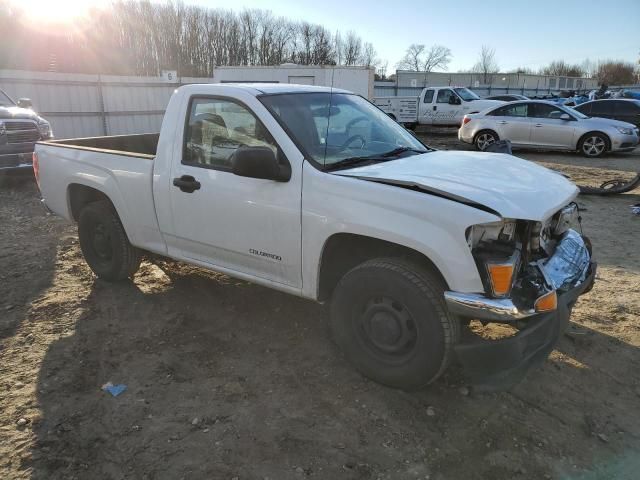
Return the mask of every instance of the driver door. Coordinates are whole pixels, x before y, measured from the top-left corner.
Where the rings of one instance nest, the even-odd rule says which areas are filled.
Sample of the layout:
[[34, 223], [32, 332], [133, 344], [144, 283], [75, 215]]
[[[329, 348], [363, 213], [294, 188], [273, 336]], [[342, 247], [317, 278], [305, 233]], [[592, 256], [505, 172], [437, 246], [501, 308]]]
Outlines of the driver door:
[[[300, 172], [294, 168], [289, 182], [242, 177], [232, 173], [230, 156], [241, 146], [261, 146], [271, 148], [283, 162], [288, 162], [273, 137], [263, 124], [248, 107], [233, 99], [222, 97], [194, 97], [190, 100], [180, 159], [172, 163], [170, 201], [172, 212], [172, 225], [164, 230], [171, 255], [226, 269], [297, 288], [301, 287], [301, 187]], [[200, 183], [196, 189], [185, 189], [174, 181], [180, 180]]]
[[574, 141], [575, 129], [575, 120], [564, 120], [559, 117], [566, 113], [562, 110], [552, 105], [541, 103], [531, 103], [529, 107], [528, 115], [531, 119], [532, 123], [531, 138], [531, 144], [539, 147], [564, 148], [571, 149], [575, 148], [576, 141]]
[[433, 125], [451, 125], [456, 123], [455, 119], [457, 110], [461, 108], [460, 105], [453, 105], [449, 103], [451, 98], [458, 98], [451, 88], [444, 88], [438, 90], [434, 107]]

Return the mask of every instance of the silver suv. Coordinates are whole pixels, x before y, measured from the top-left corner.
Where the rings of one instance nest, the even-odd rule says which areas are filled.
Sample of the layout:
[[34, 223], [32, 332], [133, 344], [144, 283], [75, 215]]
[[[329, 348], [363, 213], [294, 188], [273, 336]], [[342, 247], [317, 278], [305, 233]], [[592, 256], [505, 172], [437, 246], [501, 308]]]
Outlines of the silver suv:
[[598, 157], [607, 152], [631, 151], [639, 144], [639, 135], [638, 128], [631, 124], [611, 119], [589, 117], [575, 110], [544, 101], [521, 101], [490, 109], [477, 114], [465, 115], [458, 136], [461, 141], [474, 144], [479, 150], [484, 150], [491, 144], [498, 140], [510, 140], [514, 148], [533, 148], [537, 149], [579, 151], [587, 157]]

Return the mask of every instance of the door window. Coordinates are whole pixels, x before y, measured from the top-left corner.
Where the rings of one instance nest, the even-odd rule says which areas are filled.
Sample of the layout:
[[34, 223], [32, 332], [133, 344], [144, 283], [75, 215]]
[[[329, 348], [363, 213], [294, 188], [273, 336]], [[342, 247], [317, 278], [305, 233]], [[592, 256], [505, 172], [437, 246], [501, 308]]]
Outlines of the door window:
[[275, 141], [261, 122], [257, 119], [253, 113], [244, 106], [231, 100], [212, 98], [194, 98], [191, 102], [185, 134], [182, 163], [206, 168], [231, 169], [231, 156], [240, 146], [265, 146], [271, 148], [276, 154], [277, 148]]
[[592, 105], [591, 101], [578, 106], [575, 109], [585, 115], [589, 116], [593, 113], [591, 111]]
[[529, 116], [536, 118], [560, 119], [560, 116], [566, 113], [560, 109], [551, 105], [539, 103], [534, 103], [529, 110]]
[[498, 116], [515, 117], [527, 117], [528, 113], [528, 104], [519, 104], [515, 105], [511, 105], [500, 108], [490, 113], [490, 115]]
[[443, 103], [447, 104], [449, 103], [449, 99], [454, 95], [453, 91], [449, 89], [440, 89], [438, 92], [436, 102], [439, 103]]
[[434, 90], [427, 90], [425, 93], [424, 100], [423, 98], [423, 103], [431, 103], [433, 102]]
[[603, 101], [597, 101], [592, 104], [591, 115], [593, 116], [597, 116], [612, 115], [612, 107], [611, 102]]
[[616, 115], [625, 116], [632, 116], [640, 113], [640, 108], [634, 103], [630, 101], [616, 101], [614, 107]]

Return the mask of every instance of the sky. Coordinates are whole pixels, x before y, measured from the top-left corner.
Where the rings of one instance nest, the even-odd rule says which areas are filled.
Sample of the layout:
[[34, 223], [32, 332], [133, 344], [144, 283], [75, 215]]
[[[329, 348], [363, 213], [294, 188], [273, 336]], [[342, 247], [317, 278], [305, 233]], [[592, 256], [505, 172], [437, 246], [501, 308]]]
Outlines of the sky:
[[393, 72], [408, 45], [413, 43], [429, 45], [441, 44], [451, 49], [453, 55], [448, 71], [469, 70], [477, 60], [482, 44], [495, 48], [496, 58], [502, 71], [523, 67], [537, 69], [559, 58], [572, 63], [580, 63], [586, 59], [619, 59], [637, 63], [640, 56], [640, 0], [611, 0], [607, 2], [588, 0], [510, 0], [453, 0], [421, 1], [327, 0], [183, 0], [185, 4], [196, 4], [209, 7], [239, 10], [246, 8], [261, 8], [291, 19], [321, 24], [331, 30], [354, 31], [365, 41], [373, 43], [380, 59], [389, 61], [389, 73]]

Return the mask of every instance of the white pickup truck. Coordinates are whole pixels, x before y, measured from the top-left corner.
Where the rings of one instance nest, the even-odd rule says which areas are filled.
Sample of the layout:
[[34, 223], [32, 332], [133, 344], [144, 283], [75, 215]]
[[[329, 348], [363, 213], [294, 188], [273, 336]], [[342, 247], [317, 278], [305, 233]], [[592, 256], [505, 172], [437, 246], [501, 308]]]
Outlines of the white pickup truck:
[[372, 102], [393, 119], [411, 129], [418, 125], [460, 126], [464, 115], [483, 111], [489, 108], [498, 106], [505, 103], [501, 101], [482, 99], [469, 89], [462, 87], [430, 87], [423, 89], [419, 97], [406, 96], [398, 97], [375, 97]]
[[[576, 187], [560, 174], [506, 154], [431, 150], [365, 99], [342, 90], [310, 86], [249, 84], [245, 85], [188, 85], [175, 90], [166, 111], [160, 134], [118, 136], [39, 142], [34, 155], [34, 170], [45, 205], [56, 214], [77, 223], [81, 249], [89, 266], [102, 279], [117, 281], [133, 277], [145, 252], [163, 255], [320, 302], [330, 302], [330, 322], [334, 338], [349, 360], [364, 374], [384, 384], [413, 390], [435, 380], [454, 359], [462, 364], [473, 382], [495, 385], [517, 380], [530, 365], [544, 360], [553, 347], [578, 296], [591, 287], [596, 272], [588, 243], [577, 231]], [[520, 331], [516, 335], [491, 341], [478, 337], [468, 325], [473, 320], [511, 324]]]

